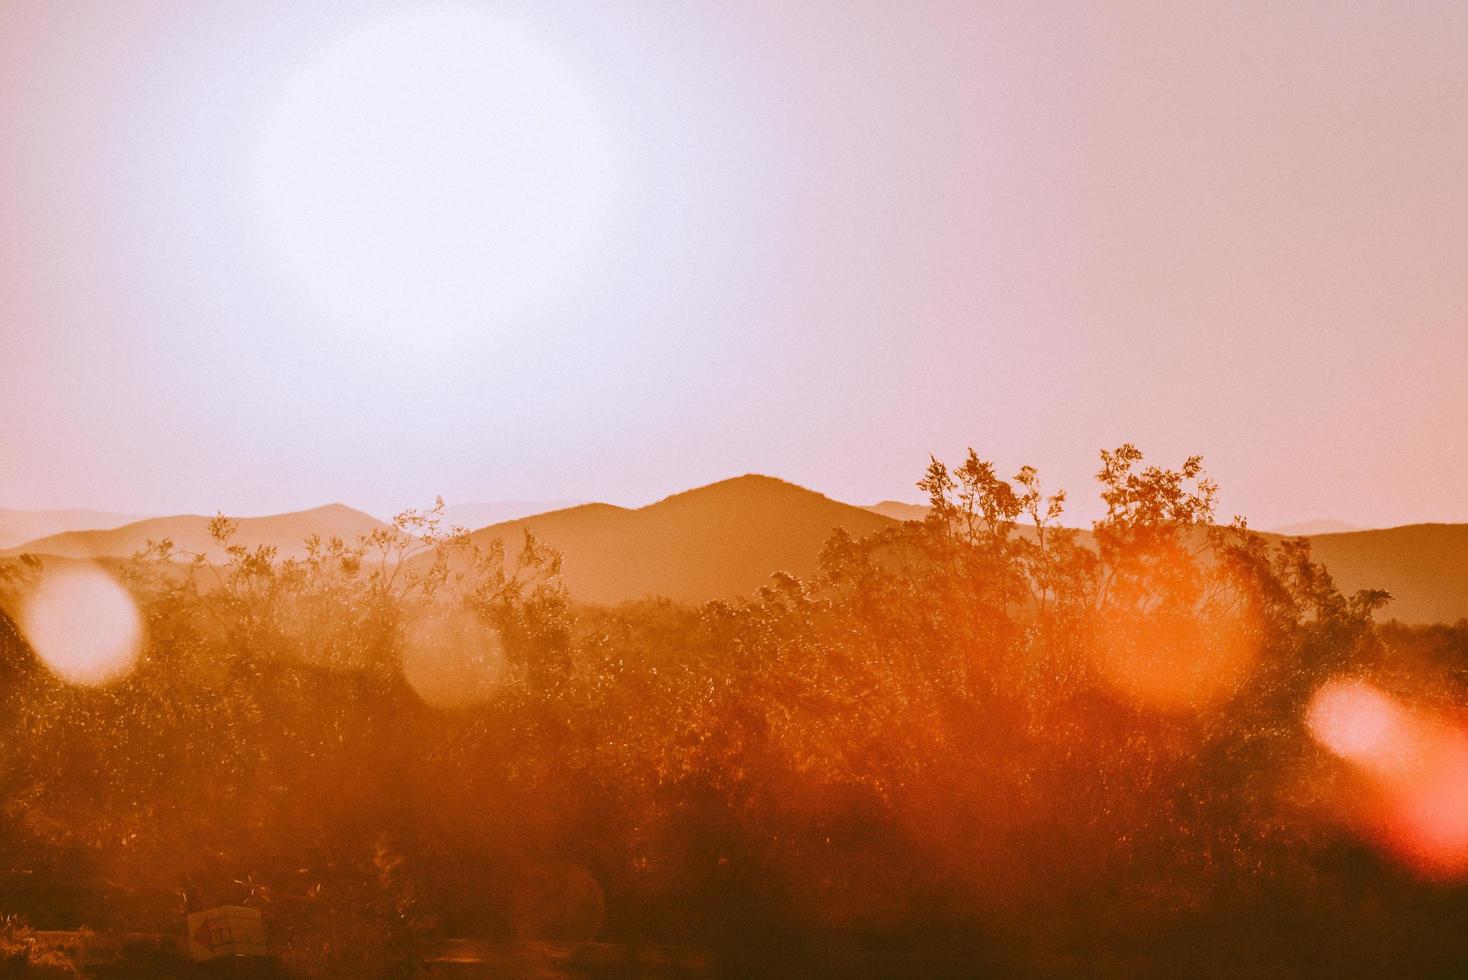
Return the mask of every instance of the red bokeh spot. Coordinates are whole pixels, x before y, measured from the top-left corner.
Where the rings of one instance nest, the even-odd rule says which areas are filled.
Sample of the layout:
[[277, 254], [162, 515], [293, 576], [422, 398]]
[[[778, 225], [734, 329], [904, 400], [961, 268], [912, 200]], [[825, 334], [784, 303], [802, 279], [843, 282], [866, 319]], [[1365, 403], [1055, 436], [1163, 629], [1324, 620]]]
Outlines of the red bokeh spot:
[[1370, 782], [1372, 796], [1362, 802], [1360, 815], [1377, 828], [1385, 845], [1424, 874], [1452, 878], [1468, 874], [1468, 735], [1460, 727], [1406, 706], [1370, 683], [1359, 680], [1335, 680], [1327, 683], [1314, 695], [1306, 718], [1313, 737], [1334, 754], [1358, 767]]
[[1468, 872], [1468, 737], [1460, 730], [1439, 729], [1425, 747], [1418, 769], [1394, 788], [1395, 844], [1424, 871], [1455, 877]]

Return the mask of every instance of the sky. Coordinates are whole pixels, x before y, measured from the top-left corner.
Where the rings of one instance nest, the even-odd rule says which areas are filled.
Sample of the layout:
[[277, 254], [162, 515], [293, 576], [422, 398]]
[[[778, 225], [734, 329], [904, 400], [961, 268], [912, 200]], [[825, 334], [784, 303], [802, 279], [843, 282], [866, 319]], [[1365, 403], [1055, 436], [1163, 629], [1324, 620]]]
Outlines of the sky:
[[631, 506], [746, 471], [775, 475], [851, 502], [909, 498], [930, 454], [956, 460], [969, 445], [1010, 473], [1026, 462], [1071, 494], [1073, 520], [1092, 518], [1097, 450], [1130, 441], [1163, 465], [1199, 452], [1223, 487], [1222, 508], [1262, 526], [1325, 516], [1369, 526], [1468, 519], [1468, 7], [1460, 3], [1017, 4], [910, 2], [171, 3], [5, 0], [0, 26], [0, 507], [260, 514], [341, 501], [381, 514], [432, 501], [598, 499]]

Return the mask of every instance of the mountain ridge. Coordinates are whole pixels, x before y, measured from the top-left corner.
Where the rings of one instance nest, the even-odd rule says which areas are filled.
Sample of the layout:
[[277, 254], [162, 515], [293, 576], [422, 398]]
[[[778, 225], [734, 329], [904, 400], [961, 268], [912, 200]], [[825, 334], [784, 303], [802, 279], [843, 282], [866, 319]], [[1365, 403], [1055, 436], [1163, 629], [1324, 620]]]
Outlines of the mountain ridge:
[[[888, 500], [869, 507], [853, 506], [779, 478], [761, 474], [744, 474], [669, 495], [634, 509], [603, 502], [583, 503], [498, 522], [470, 531], [481, 545], [499, 538], [512, 556], [527, 530], [564, 554], [563, 577], [575, 601], [609, 605], [654, 594], [689, 603], [752, 594], [780, 570], [806, 578], [817, 570], [819, 554], [836, 526], [860, 536], [927, 513], [924, 506]], [[1452, 622], [1468, 616], [1468, 524], [1424, 523], [1385, 528], [1309, 535], [1313, 553], [1326, 566], [1343, 592], [1381, 588], [1394, 594], [1381, 616], [1413, 623]], [[29, 552], [71, 559], [125, 558], [146, 545], [148, 539], [172, 538], [178, 551], [203, 553], [211, 562], [224, 556], [208, 535], [209, 516], [177, 515], [138, 521], [115, 528], [64, 532], [0, 551], [0, 557]], [[307, 535], [339, 536], [349, 541], [383, 524], [373, 517], [338, 502], [287, 514], [239, 518], [238, 544], [273, 544], [282, 558], [301, 556]], [[1288, 537], [1275, 532], [1258, 532], [1271, 541]]]
[[6, 549], [33, 540], [70, 531], [105, 530], [146, 519], [149, 515], [131, 514], [81, 508], [69, 508], [34, 510], [0, 508], [0, 549]]
[[[216, 517], [193, 514], [151, 517], [112, 528], [70, 531], [39, 538], [0, 552], [4, 557], [28, 553], [74, 559], [127, 557], [147, 547], [149, 541], [172, 540], [176, 551], [205, 555], [206, 559], [214, 562], [225, 557], [222, 550], [209, 534], [209, 525]], [[305, 554], [305, 539], [311, 535], [336, 536], [351, 540], [384, 524], [378, 519], [339, 502], [308, 509], [265, 516], [229, 518], [238, 524], [233, 542], [250, 547], [268, 545], [276, 547], [281, 557], [299, 557]]]
[[746, 474], [670, 495], [640, 508], [588, 505], [497, 524], [475, 531], [472, 538], [482, 545], [498, 539], [509, 549], [526, 529], [564, 554], [563, 579], [575, 600], [604, 605], [655, 594], [687, 603], [751, 594], [779, 571], [808, 576], [815, 571], [820, 550], [837, 526], [859, 535], [890, 525], [890, 520], [800, 486], [763, 474]]

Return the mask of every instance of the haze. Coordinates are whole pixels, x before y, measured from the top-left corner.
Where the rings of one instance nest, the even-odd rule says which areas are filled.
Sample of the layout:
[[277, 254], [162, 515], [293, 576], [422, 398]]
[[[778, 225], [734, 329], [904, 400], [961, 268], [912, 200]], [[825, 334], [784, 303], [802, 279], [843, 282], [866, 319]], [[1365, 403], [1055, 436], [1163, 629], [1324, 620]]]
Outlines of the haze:
[[907, 498], [929, 452], [952, 458], [970, 443], [1008, 468], [1026, 463], [1088, 500], [1096, 449], [1133, 440], [1162, 462], [1201, 452], [1224, 487], [1223, 506], [1261, 526], [1325, 516], [1367, 526], [1468, 518], [1468, 385], [1467, 221], [1468, 10], [1459, 4], [1203, 5], [789, 4], [92, 4], [10, 0], [0, 14], [0, 505], [264, 514], [339, 500], [379, 513], [432, 499], [601, 499], [633, 505], [741, 472], [767, 472], [849, 501]]

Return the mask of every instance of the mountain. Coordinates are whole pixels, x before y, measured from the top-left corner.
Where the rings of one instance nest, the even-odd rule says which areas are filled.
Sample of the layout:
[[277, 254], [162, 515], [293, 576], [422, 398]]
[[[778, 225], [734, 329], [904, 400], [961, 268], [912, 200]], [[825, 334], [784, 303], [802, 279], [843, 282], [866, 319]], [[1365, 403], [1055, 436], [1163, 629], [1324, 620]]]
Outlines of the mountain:
[[875, 514], [880, 514], [884, 517], [889, 517], [895, 521], [924, 521], [928, 519], [928, 504], [906, 504], [899, 500], [883, 500], [882, 502], [863, 507], [862, 510], [868, 510]]
[[473, 538], [482, 545], [499, 538], [513, 555], [527, 529], [565, 555], [563, 577], [573, 597], [582, 602], [608, 604], [655, 594], [689, 602], [751, 594], [779, 570], [806, 577], [815, 571], [820, 550], [836, 526], [860, 536], [891, 524], [888, 518], [771, 477], [747, 475], [681, 493], [642, 508], [628, 509], [606, 504], [588, 504], [493, 525], [475, 532]]
[[[179, 515], [138, 521], [114, 528], [64, 532], [29, 541], [0, 553], [4, 555], [30, 553], [71, 558], [128, 557], [147, 546], [149, 541], [172, 540], [177, 551], [205, 554], [211, 560], [222, 558], [222, 552], [209, 535], [208, 527], [212, 518], [198, 515]], [[348, 542], [382, 524], [371, 516], [340, 504], [332, 504], [310, 510], [259, 517], [238, 518], [238, 527], [233, 542], [251, 547], [264, 544], [277, 546], [281, 558], [304, 555], [304, 540], [314, 533], [326, 538], [337, 535]]]
[[1270, 533], [1288, 537], [1307, 536], [1358, 531], [1364, 530], [1358, 526], [1334, 519], [1314, 519], [1286, 525], [1270, 529]]
[[[926, 507], [889, 501], [863, 509], [771, 477], [747, 475], [678, 494], [636, 510], [596, 502], [497, 521], [473, 533], [478, 542], [503, 539], [512, 555], [528, 529], [565, 555], [563, 576], [575, 600], [610, 604], [654, 594], [692, 603], [751, 594], [780, 570], [807, 577], [815, 571], [822, 546], [837, 526], [859, 536], [904, 519], [922, 519]], [[1453, 622], [1468, 616], [1468, 524], [1419, 524], [1393, 528], [1308, 535], [1314, 556], [1326, 566], [1344, 592], [1378, 587], [1394, 594], [1381, 616], [1411, 623]], [[68, 558], [126, 558], [153, 540], [171, 537], [177, 549], [221, 557], [208, 535], [209, 517], [189, 515], [148, 519], [117, 527], [58, 532], [0, 552], [0, 556], [29, 552]], [[307, 511], [239, 520], [238, 543], [275, 545], [283, 558], [302, 554], [304, 539], [313, 533], [350, 540], [381, 525], [374, 517], [338, 504]], [[450, 521], [470, 527], [473, 513], [466, 504]], [[508, 503], [481, 505], [488, 508], [518, 506]]]
[[1412, 624], [1451, 623], [1468, 616], [1468, 524], [1417, 524], [1392, 528], [1310, 536], [1312, 555], [1326, 566], [1342, 591], [1348, 593], [1361, 589], [1378, 588], [1392, 592], [1393, 600], [1382, 610], [1382, 618], [1395, 618]]
[[109, 529], [143, 519], [144, 515], [133, 515], [91, 510], [51, 510], [31, 511], [0, 508], [0, 549], [12, 548], [34, 539], [76, 530]]
[[[858, 535], [889, 525], [894, 520], [923, 518], [926, 507], [889, 501], [870, 507], [853, 507], [771, 477], [745, 476], [679, 494], [635, 511], [606, 504], [589, 504], [505, 522], [474, 532], [481, 544], [497, 537], [513, 552], [526, 528], [565, 555], [563, 575], [574, 599], [592, 603], [612, 603], [654, 594], [691, 602], [751, 594], [779, 569], [803, 576], [815, 571], [821, 548], [836, 525]], [[1309, 536], [1315, 557], [1326, 565], [1344, 592], [1380, 587], [1395, 597], [1381, 615], [1411, 623], [1453, 622], [1468, 615], [1468, 524], [1434, 524]]]
[[582, 502], [571, 500], [550, 501], [496, 501], [455, 504], [446, 506], [443, 517], [444, 525], [464, 527], [473, 529], [574, 506]]

